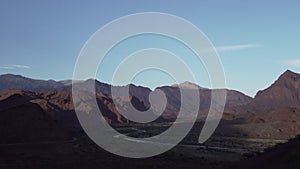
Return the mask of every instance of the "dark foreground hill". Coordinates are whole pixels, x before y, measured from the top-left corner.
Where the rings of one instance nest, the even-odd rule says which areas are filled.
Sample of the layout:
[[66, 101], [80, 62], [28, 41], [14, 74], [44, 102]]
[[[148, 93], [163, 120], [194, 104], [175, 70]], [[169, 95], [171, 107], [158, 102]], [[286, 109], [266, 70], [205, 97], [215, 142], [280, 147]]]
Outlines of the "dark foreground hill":
[[30, 98], [21, 93], [16, 92], [0, 101], [0, 136], [1, 134], [0, 144], [7, 144], [30, 143], [42, 142], [61, 141], [70, 139], [70, 135], [68, 133], [64, 128], [60, 127], [60, 124], [52, 118], [49, 114], [45, 113], [43, 109], [37, 104], [30, 102]]
[[300, 136], [299, 136], [295, 138], [286, 143], [280, 144], [255, 157], [243, 161], [235, 168], [240, 169], [251, 169], [255, 168], [270, 169], [294, 169], [299, 168], [300, 164]]

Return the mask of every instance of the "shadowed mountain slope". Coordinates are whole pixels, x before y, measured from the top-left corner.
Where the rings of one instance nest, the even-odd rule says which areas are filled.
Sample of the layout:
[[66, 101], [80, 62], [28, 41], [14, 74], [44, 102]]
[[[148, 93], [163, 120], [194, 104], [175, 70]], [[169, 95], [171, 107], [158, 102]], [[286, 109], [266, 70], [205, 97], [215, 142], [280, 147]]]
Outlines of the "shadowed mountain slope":
[[60, 141], [70, 139], [70, 138], [66, 131], [62, 128], [59, 125], [51, 116], [44, 112], [42, 108], [38, 104], [30, 103], [30, 97], [20, 91], [12, 94], [6, 98], [1, 99], [0, 104], [0, 132], [1, 138], [0, 143], [18, 143], [29, 142], [36, 143], [46, 141]]

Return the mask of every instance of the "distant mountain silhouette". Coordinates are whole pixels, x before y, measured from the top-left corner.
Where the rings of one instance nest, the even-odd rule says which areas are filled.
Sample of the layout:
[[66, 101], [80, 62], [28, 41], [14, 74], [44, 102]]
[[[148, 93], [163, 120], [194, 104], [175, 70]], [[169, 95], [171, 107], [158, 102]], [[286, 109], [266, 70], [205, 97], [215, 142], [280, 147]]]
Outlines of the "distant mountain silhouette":
[[0, 91], [14, 90], [18, 90], [37, 91], [57, 90], [61, 90], [64, 88], [64, 84], [57, 82], [53, 80], [47, 80], [49, 81], [42, 80], [38, 80], [27, 78], [19, 75], [7, 74], [3, 74], [5, 75], [0, 75]]
[[[233, 108], [243, 105], [245, 105], [251, 102], [252, 98], [240, 92], [232, 90], [224, 89], [209, 89], [203, 88], [194, 84], [193, 83], [190, 87], [188, 83], [184, 83], [186, 84], [181, 84], [177, 85], [160, 87], [158, 89], [162, 90], [166, 95], [168, 100], [166, 111], [167, 109], [166, 114], [168, 114], [168, 117], [176, 118], [177, 114], [178, 111], [179, 113], [181, 101], [181, 96], [179, 87], [184, 86], [182, 89], [191, 92], [198, 90], [200, 97], [199, 113], [198, 118], [202, 118], [206, 117], [211, 105], [211, 95], [214, 90], [225, 90], [227, 94], [226, 99], [225, 110], [229, 111]], [[183, 97], [189, 101], [187, 101], [189, 105], [185, 107], [191, 107], [198, 103], [194, 100], [188, 96]]]
[[[71, 91], [72, 89], [72, 80], [66, 80], [57, 82], [52, 80], [48, 81], [31, 79], [18, 75], [7, 74], [0, 76], [0, 91], [13, 90], [23, 90], [30, 91], [43, 92], [51, 90], [64, 91]], [[177, 85], [160, 87], [157, 89], [162, 89], [168, 97], [168, 109], [164, 115], [169, 116], [175, 118], [179, 110], [180, 102], [180, 94], [178, 88], [179, 87], [185, 90], [199, 90], [201, 102], [200, 111], [204, 114], [208, 111], [211, 102], [211, 98], [210, 98], [212, 90], [201, 87], [195, 84], [188, 82]], [[111, 95], [111, 89], [113, 88], [116, 93], [121, 93], [127, 87], [129, 87], [129, 96], [138, 99], [143, 105], [136, 105], [134, 106], [143, 107], [146, 111], [150, 106], [149, 99], [149, 95], [151, 91], [148, 87], [136, 86], [132, 84], [125, 86], [112, 86], [108, 84], [104, 83], [98, 81], [93, 79], [90, 79], [85, 81], [75, 81], [74, 85], [73, 87], [82, 90], [88, 90], [88, 87], [91, 87], [94, 82], [95, 86], [95, 91], [102, 94], [107, 95]], [[227, 96], [227, 102], [226, 107], [229, 108], [247, 104], [253, 99], [237, 91], [231, 90], [226, 90], [228, 95]], [[194, 100], [190, 100], [190, 105], [195, 104]]]
[[180, 87], [184, 89], [192, 89], [190, 90], [195, 89], [206, 89], [199, 86], [196, 84], [195, 84], [187, 81], [179, 84], [175, 84], [170, 87]]

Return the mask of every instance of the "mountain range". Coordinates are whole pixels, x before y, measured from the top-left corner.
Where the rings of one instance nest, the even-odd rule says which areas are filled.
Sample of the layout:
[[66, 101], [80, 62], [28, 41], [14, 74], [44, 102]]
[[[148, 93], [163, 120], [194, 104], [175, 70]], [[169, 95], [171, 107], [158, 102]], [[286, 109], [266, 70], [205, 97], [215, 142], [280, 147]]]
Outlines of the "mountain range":
[[[211, 92], [214, 90], [225, 90], [227, 93], [227, 100], [222, 120], [227, 122], [225, 126], [220, 127], [221, 132], [228, 133], [229, 136], [237, 134], [235, 131], [227, 130], [228, 126], [242, 132], [245, 135], [258, 137], [285, 138], [290, 138], [300, 133], [300, 75], [291, 71], [287, 70], [268, 88], [258, 92], [254, 98], [252, 98], [238, 91], [225, 89], [211, 89], [203, 88], [195, 84], [188, 82], [171, 86], [164, 86], [157, 88], [165, 93], [167, 100], [166, 108], [160, 117], [156, 122], [173, 121], [176, 117], [180, 108], [181, 98], [179, 88], [192, 92], [198, 90], [200, 94], [200, 102], [198, 116], [198, 120], [204, 120], [210, 107], [211, 101]], [[34, 116], [34, 113], [40, 112], [36, 118], [44, 121], [48, 121], [48, 126], [58, 126], [53, 123], [58, 123], [62, 130], [71, 130], [75, 133], [81, 129], [76, 116], [72, 100], [72, 84], [70, 80], [61, 81], [47, 80], [49, 81], [31, 79], [18, 75], [6, 74], [0, 76], [0, 113], [1, 119], [12, 119], [15, 115], [7, 112], [13, 111], [12, 107], [20, 109], [20, 105], [26, 105], [26, 111], [33, 113], [29, 116]], [[91, 79], [84, 81], [76, 81], [75, 85], [82, 87], [89, 86], [86, 84], [95, 83], [96, 96], [99, 107], [106, 121], [112, 124], [122, 124], [131, 122], [121, 115], [115, 105], [117, 104], [126, 111], [128, 103], [132, 103], [134, 107], [142, 111], [148, 110], [150, 106], [149, 99], [150, 89], [145, 87], [130, 84], [127, 86], [113, 86]], [[111, 88], [120, 90], [125, 87], [129, 87], [129, 99], [118, 95], [117, 102], [113, 102], [111, 92]], [[187, 107], [196, 104], [194, 100], [187, 97], [188, 101]], [[49, 127], [50, 133], [58, 130], [54, 127]], [[63, 131], [60, 137], [68, 137]], [[28, 122], [33, 125], [39, 122]], [[7, 125], [7, 123], [0, 123], [0, 125]], [[7, 126], [0, 126], [0, 128], [7, 128]], [[20, 127], [25, 130], [27, 127]]]

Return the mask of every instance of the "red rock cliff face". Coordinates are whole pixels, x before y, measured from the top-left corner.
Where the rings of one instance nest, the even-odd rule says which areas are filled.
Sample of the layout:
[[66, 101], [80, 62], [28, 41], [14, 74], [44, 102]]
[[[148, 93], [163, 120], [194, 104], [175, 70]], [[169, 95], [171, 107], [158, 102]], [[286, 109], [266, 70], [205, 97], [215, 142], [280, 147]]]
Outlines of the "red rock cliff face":
[[263, 109], [268, 110], [282, 107], [291, 106], [299, 106], [300, 104], [300, 74], [295, 73], [288, 70], [282, 74], [275, 82], [275, 83], [265, 90], [261, 91], [258, 92], [254, 99], [253, 104], [256, 108], [261, 110]]

